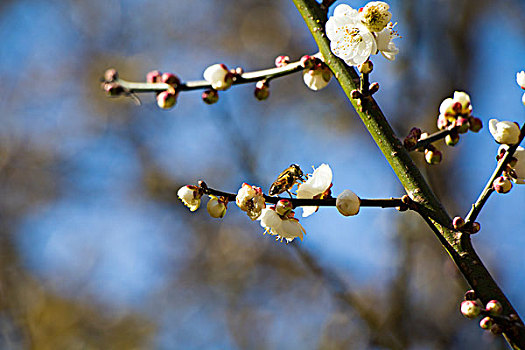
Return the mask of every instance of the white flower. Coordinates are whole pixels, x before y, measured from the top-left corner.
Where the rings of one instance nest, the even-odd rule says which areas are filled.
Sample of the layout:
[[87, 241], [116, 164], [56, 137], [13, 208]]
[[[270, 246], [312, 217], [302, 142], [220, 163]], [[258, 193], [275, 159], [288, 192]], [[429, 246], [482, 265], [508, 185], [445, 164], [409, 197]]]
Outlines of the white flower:
[[525, 71], [519, 71], [516, 76], [516, 80], [519, 86], [523, 89], [525, 89]]
[[334, 54], [342, 59], [350, 66], [356, 66], [365, 62], [371, 54], [375, 54], [377, 50], [377, 43], [372, 33], [362, 24], [360, 16], [356, 10], [345, 4], [341, 4], [335, 8], [333, 16], [326, 22], [326, 33], [331, 42], [331, 50]]
[[[316, 169], [314, 168], [313, 174], [308, 174], [308, 178], [307, 181], [298, 185], [297, 194], [297, 198], [313, 198], [320, 199], [325, 197], [330, 194], [329, 191], [332, 184], [332, 171], [328, 164], [322, 164]], [[318, 206], [307, 206], [302, 207], [303, 211], [302, 217], [306, 217], [312, 214], [318, 210]]]
[[382, 53], [384, 57], [390, 60], [394, 60], [396, 54], [400, 51], [391, 40], [399, 35], [393, 31], [393, 24], [389, 23], [391, 16], [388, 4], [377, 1], [368, 4], [363, 8], [359, 12], [347, 5], [343, 4], [336, 7], [333, 16], [326, 22], [326, 34], [330, 41], [331, 49], [334, 54], [344, 60], [348, 65], [357, 66], [363, 63], [373, 54]]
[[292, 217], [281, 216], [272, 208], [267, 209], [265, 208], [258, 219], [262, 227], [265, 228], [265, 232], [276, 236], [276, 240], [282, 241], [284, 239], [288, 243], [297, 237], [303, 240], [303, 236], [306, 232], [298, 220]]
[[303, 78], [304, 82], [310, 89], [315, 91], [320, 90], [327, 86], [332, 76], [330, 69], [325, 65], [323, 64], [313, 69], [305, 69], [303, 72]]
[[211, 84], [212, 88], [218, 90], [225, 90], [229, 88], [232, 84], [232, 75], [224, 64], [215, 64], [210, 66], [205, 70], [203, 74], [204, 78], [207, 82]]
[[241, 188], [240, 188], [236, 197], [236, 203], [242, 211], [246, 211], [248, 216], [253, 220], [257, 219], [261, 215], [261, 211], [265, 208], [265, 200], [261, 188], [244, 183], [243, 183]]
[[519, 126], [515, 123], [510, 121], [501, 121], [501, 122], [496, 119], [490, 119], [489, 122], [489, 128], [490, 132], [496, 141], [501, 144], [506, 144], [511, 145], [516, 144], [519, 140], [520, 134], [520, 130]]
[[393, 26], [390, 22], [383, 30], [378, 33], [376, 38], [377, 44], [377, 49], [381, 52], [383, 56], [389, 60], [395, 60], [395, 56], [399, 53], [399, 50], [392, 41], [392, 39], [396, 38], [397, 34], [393, 30]]
[[222, 218], [226, 214], [227, 206], [227, 202], [222, 198], [217, 198], [216, 196], [210, 195], [210, 199], [207, 204], [207, 210], [210, 216], [214, 218]]
[[359, 16], [362, 23], [372, 32], [379, 32], [384, 29], [391, 19], [392, 15], [389, 11], [389, 6], [387, 3], [380, 1], [374, 1], [367, 3], [364, 7], [359, 9]]
[[194, 211], [198, 209], [200, 205], [202, 194], [201, 190], [197, 186], [187, 185], [182, 187], [178, 190], [177, 194], [179, 198], [183, 203], [185, 205], [191, 210], [189, 211]]
[[[525, 148], [518, 146], [513, 155], [513, 157], [516, 160], [513, 166], [514, 173], [516, 176], [516, 178], [512, 178], [513, 181], [518, 184], [525, 184]], [[505, 149], [505, 151], [510, 147], [507, 145], [501, 145], [498, 150], [498, 154], [501, 155]]]
[[353, 192], [349, 190], [345, 190], [336, 198], [336, 206], [338, 210], [342, 215], [347, 216], [352, 216], [358, 214], [360, 207], [360, 200], [358, 196]]

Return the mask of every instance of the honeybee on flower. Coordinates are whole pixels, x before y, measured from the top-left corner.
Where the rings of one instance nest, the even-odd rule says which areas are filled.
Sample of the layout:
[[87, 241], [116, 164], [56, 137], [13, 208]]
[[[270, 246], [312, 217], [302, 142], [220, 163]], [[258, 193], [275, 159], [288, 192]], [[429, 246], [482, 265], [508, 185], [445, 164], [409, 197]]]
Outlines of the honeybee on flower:
[[305, 176], [298, 164], [292, 164], [278, 175], [277, 179], [273, 182], [269, 190], [269, 195], [274, 196], [278, 195], [286, 191], [291, 197], [289, 190], [297, 183], [305, 181]]

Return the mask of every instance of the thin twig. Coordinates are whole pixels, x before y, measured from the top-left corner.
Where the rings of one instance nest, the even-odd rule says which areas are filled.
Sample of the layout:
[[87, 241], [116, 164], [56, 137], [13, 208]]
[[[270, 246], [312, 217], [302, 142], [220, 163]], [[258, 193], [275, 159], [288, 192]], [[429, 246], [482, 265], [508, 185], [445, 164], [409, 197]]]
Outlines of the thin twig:
[[411, 151], [415, 150], [419, 148], [423, 148], [436, 141], [444, 138], [449, 135], [454, 131], [455, 131], [457, 127], [453, 127], [455, 128], [441, 130], [429, 135], [423, 139], [418, 140], [416, 144], [414, 146], [406, 150]]
[[[272, 79], [284, 76], [298, 72], [304, 69], [300, 60], [295, 62], [292, 62], [282, 67], [271, 68], [267, 69], [250, 72], [246, 72], [241, 74], [235, 75], [232, 85], [251, 83], [263, 80], [269, 81]], [[130, 93], [142, 93], [161, 92], [170, 88], [172, 86], [165, 83], [157, 83], [131, 82], [118, 78], [112, 82], [121, 86], [126, 91]], [[190, 81], [181, 83], [175, 87], [178, 91], [187, 91], [205, 89], [210, 89], [212, 88], [210, 83], [204, 80], [199, 80], [197, 81]]]
[[525, 136], [525, 122], [521, 128], [521, 134], [519, 140], [516, 144], [509, 147], [503, 157], [499, 161], [495, 170], [485, 186], [479, 197], [473, 205], [470, 211], [465, 218], [465, 225], [471, 225], [476, 219], [485, 204], [492, 193], [494, 192], [493, 183], [502, 173], [504, 171], [511, 160], [517, 148], [522, 141]]
[[[278, 197], [264, 195], [265, 201], [266, 203], [275, 204], [281, 200], [287, 200], [292, 203], [293, 207], [306, 206], [336, 206], [336, 198], [317, 199], [313, 199]], [[367, 207], [395, 208], [396, 207], [407, 208], [407, 205], [403, 202], [401, 198], [377, 199], [360, 199], [360, 207]], [[218, 190], [208, 187], [204, 181], [200, 181], [199, 184], [205, 194], [225, 197], [230, 201], [236, 201], [236, 194]]]

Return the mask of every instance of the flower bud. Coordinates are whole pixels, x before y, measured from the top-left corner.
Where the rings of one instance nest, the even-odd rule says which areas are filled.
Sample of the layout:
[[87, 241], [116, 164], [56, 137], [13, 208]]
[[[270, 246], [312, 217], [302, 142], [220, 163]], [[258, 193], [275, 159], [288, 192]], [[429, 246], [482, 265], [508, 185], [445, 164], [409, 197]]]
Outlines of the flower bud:
[[478, 132], [482, 129], [483, 125], [482, 120], [476, 117], [469, 117], [469, 129], [474, 132]]
[[207, 82], [211, 84], [212, 88], [216, 90], [226, 90], [232, 85], [233, 81], [233, 75], [227, 68], [224, 64], [215, 64], [210, 66], [205, 70], [203, 74], [204, 78]]
[[256, 83], [256, 87], [254, 91], [254, 95], [256, 99], [261, 101], [266, 99], [269, 97], [270, 91], [269, 82], [266, 80], [261, 80]]
[[118, 96], [124, 92], [124, 88], [118, 83], [114, 82], [109, 82], [111, 83], [103, 83], [102, 86], [107, 95], [112, 96], [110, 97]]
[[322, 64], [312, 69], [305, 69], [303, 72], [303, 80], [306, 85], [312, 90], [317, 91], [322, 89], [327, 86], [332, 76], [330, 69], [326, 65]]
[[372, 95], [376, 93], [379, 89], [379, 83], [375, 82], [374, 81], [371, 85], [370, 83], [369, 89], [369, 93]]
[[466, 293], [465, 291], [464, 300], [476, 300], [477, 298], [477, 296], [474, 290], [468, 290]]
[[470, 234], [475, 234], [479, 232], [480, 230], [480, 224], [477, 222], [475, 222], [471, 224], [468, 231], [469, 231]]
[[359, 72], [361, 72], [363, 74], [368, 74], [372, 72], [373, 70], [373, 63], [369, 60], [365, 61], [365, 62], [358, 66]]
[[490, 119], [489, 122], [489, 128], [490, 132], [496, 141], [501, 144], [506, 144], [511, 145], [516, 144], [519, 140], [520, 134], [521, 132], [519, 127], [516, 123], [509, 121], [501, 121], [501, 122], [496, 119]]
[[490, 330], [490, 329], [494, 324], [494, 322], [492, 318], [488, 317], [484, 317], [480, 322], [480, 326], [481, 328], [486, 330]]
[[303, 55], [300, 60], [301, 64], [302, 67], [306, 69], [310, 69], [314, 67], [315, 65], [316, 58], [312, 56], [307, 55]]
[[275, 62], [275, 66], [278, 67], [283, 67], [289, 63], [290, 61], [290, 60], [289, 56], [281, 55], [277, 57], [276, 56]]
[[525, 71], [519, 71], [516, 76], [516, 80], [519, 86], [523, 89], [525, 89]]
[[462, 228], [465, 224], [464, 218], [457, 216], [453, 218], [453, 225], [454, 229], [458, 230], [458, 229]]
[[496, 178], [493, 183], [493, 187], [496, 192], [502, 194], [507, 193], [511, 190], [512, 186], [512, 182], [507, 178], [503, 176], [499, 176], [501, 177]]
[[488, 302], [485, 307], [486, 311], [490, 313], [492, 315], [499, 315], [503, 312], [503, 308], [500, 302], [496, 300], [492, 300]]
[[146, 80], [149, 83], [157, 83], [161, 82], [161, 72], [157, 70], [154, 70], [147, 73]]
[[338, 210], [342, 215], [347, 216], [353, 216], [359, 213], [360, 207], [360, 199], [355, 193], [350, 190], [345, 190], [336, 198], [336, 206]]
[[459, 142], [460, 138], [458, 133], [456, 132], [451, 132], [450, 134], [445, 137], [445, 143], [449, 146], [454, 146]]
[[455, 124], [458, 133], [466, 133], [469, 129], [469, 119], [464, 117], [458, 117], [455, 122]]
[[442, 153], [438, 150], [434, 148], [432, 149], [429, 148], [425, 149], [425, 159], [428, 164], [432, 164], [432, 165], [441, 163], [442, 157]]
[[162, 82], [172, 86], [175, 88], [177, 88], [180, 84], [180, 79], [175, 75], [171, 73], [164, 73], [163, 75], [162, 73], [161, 80]]
[[156, 96], [157, 104], [160, 108], [165, 109], [169, 109], [173, 107], [176, 103], [177, 99], [177, 95], [176, 93], [172, 91], [166, 90], [167, 91], [163, 91]]
[[207, 204], [207, 210], [210, 216], [214, 218], [222, 218], [226, 214], [227, 208], [227, 202], [222, 198], [217, 198], [216, 196], [210, 195], [210, 199]]
[[477, 302], [472, 300], [466, 300], [461, 303], [460, 311], [461, 310], [462, 315], [470, 319], [476, 318], [476, 317], [480, 315], [481, 311], [481, 308]]
[[280, 200], [279, 200], [275, 207], [275, 212], [282, 216], [287, 216], [293, 209], [293, 205], [290, 200], [284, 199]]
[[178, 197], [183, 203], [185, 205], [191, 210], [189, 211], [194, 211], [199, 208], [202, 195], [202, 190], [196, 186], [191, 185], [187, 185], [180, 188], [177, 193]]
[[105, 82], [113, 82], [117, 80], [118, 78], [118, 73], [116, 69], [112, 68], [106, 70], [104, 76]]
[[450, 121], [444, 116], [446, 115], [440, 114], [437, 121], [437, 126], [439, 130], [443, 130], [447, 129], [450, 124]]
[[213, 104], [217, 102], [219, 98], [219, 95], [217, 90], [211, 89], [203, 92], [201, 96], [203, 101], [208, 104]]

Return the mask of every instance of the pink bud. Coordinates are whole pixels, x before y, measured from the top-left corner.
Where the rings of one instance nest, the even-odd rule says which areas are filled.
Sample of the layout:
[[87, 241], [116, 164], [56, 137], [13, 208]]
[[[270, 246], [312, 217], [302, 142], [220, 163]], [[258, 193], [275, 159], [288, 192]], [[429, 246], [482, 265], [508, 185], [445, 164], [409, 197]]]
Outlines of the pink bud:
[[116, 69], [112, 68], [107, 70], [106, 69], [104, 76], [105, 82], [113, 82], [117, 80], [118, 78], [118, 73]]
[[114, 82], [109, 82], [111, 83], [103, 83], [102, 86], [103, 90], [105, 91], [107, 95], [112, 96], [112, 97], [117, 96], [123, 93], [124, 92], [124, 88], [118, 83]]
[[459, 229], [463, 227], [465, 224], [464, 218], [457, 216], [453, 218], [453, 226], [455, 229]]
[[488, 312], [492, 315], [499, 315], [503, 312], [503, 308], [500, 302], [496, 300], [492, 300], [488, 302], [485, 307], [487, 312]]
[[493, 183], [493, 187], [496, 192], [501, 194], [508, 193], [512, 188], [512, 182], [507, 178], [503, 176], [499, 176], [501, 177], [496, 178]]
[[174, 92], [166, 90], [158, 94], [156, 98], [158, 106], [163, 109], [169, 109], [173, 107], [176, 103], [177, 96]]
[[282, 55], [277, 57], [276, 56], [275, 62], [275, 66], [278, 67], [283, 67], [289, 63], [290, 61], [290, 60], [289, 56]]
[[149, 83], [157, 83], [161, 82], [161, 72], [157, 70], [154, 70], [147, 73], [146, 80]]
[[480, 322], [480, 327], [483, 329], [488, 330], [492, 327], [494, 323], [492, 318], [488, 317], [484, 317]]
[[457, 114], [461, 113], [462, 109], [462, 104], [459, 102], [454, 102], [452, 106], [452, 110]]
[[449, 120], [443, 115], [441, 115], [438, 117], [437, 124], [438, 129], [442, 130], [447, 129], [447, 128], [450, 124]]
[[467, 118], [462, 117], [458, 117], [455, 122], [455, 126], [457, 127], [457, 132], [460, 133], [466, 133], [469, 129], [469, 119]]
[[307, 55], [304, 55], [301, 59], [300, 61], [303, 68], [313, 68], [315, 64], [315, 57]]
[[177, 88], [178, 85], [180, 85], [180, 79], [175, 75], [171, 73], [163, 73], [161, 77], [161, 81], [174, 87]]
[[481, 313], [481, 309], [478, 303], [474, 301], [470, 300], [466, 300], [461, 303], [461, 305], [460, 309], [462, 314], [466, 317], [470, 319], [476, 318]]
[[208, 104], [213, 104], [217, 102], [219, 98], [219, 95], [217, 90], [211, 89], [203, 92], [201, 96], [203, 101]]

